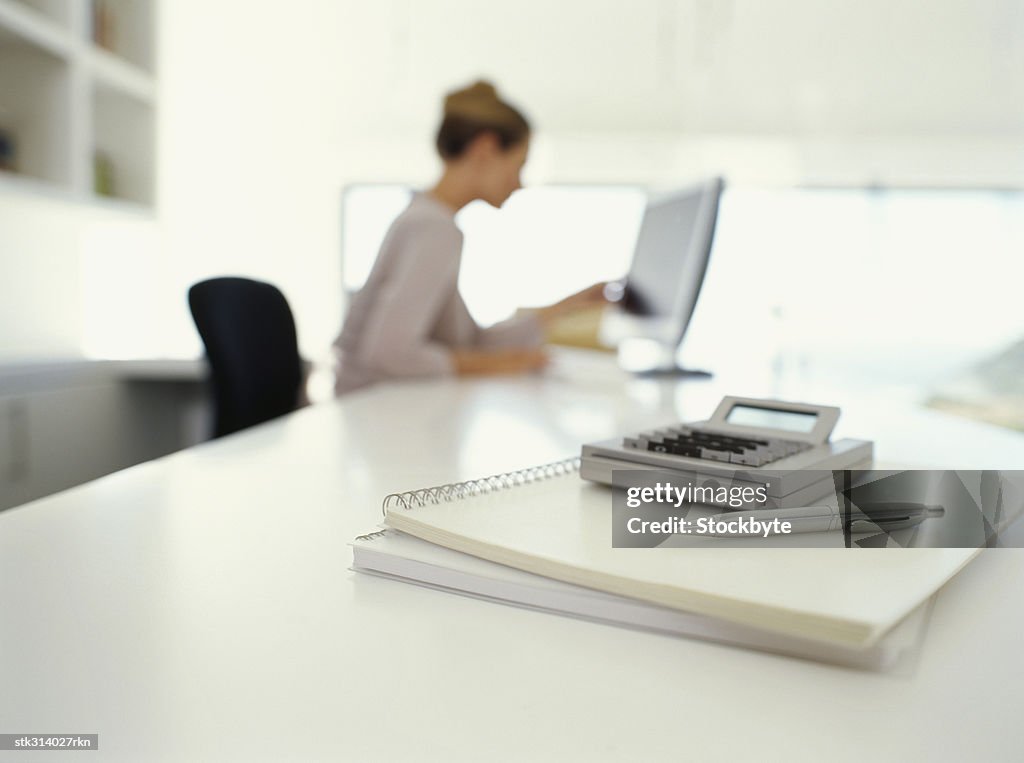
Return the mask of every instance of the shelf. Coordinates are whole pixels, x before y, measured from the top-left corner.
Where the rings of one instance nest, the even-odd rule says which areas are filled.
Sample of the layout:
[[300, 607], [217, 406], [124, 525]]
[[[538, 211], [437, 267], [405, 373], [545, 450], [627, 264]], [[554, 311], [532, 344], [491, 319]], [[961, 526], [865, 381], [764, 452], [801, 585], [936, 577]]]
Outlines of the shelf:
[[0, 195], [7, 193], [27, 194], [59, 200], [66, 200], [72, 197], [73, 193], [69, 185], [44, 180], [18, 173], [0, 171]]
[[155, 0], [0, 0], [0, 192], [50, 196], [122, 211], [151, 211], [155, 193], [155, 118], [158, 90], [154, 74]]
[[155, 96], [155, 83], [152, 75], [135, 65], [103, 49], [95, 48], [89, 52], [88, 61], [96, 83], [112, 90], [117, 90], [142, 102], [151, 103]]
[[153, 110], [146, 104], [118, 89], [108, 88], [98, 83], [93, 92], [93, 190], [99, 196], [129, 201], [141, 204], [152, 204], [154, 179], [153, 166], [154, 125]]
[[91, 40], [96, 47], [146, 72], [153, 72], [154, 66], [153, 3], [139, 0], [91, 0]]
[[79, 196], [74, 199], [76, 202], [88, 204], [98, 210], [124, 215], [133, 215], [141, 218], [152, 219], [155, 215], [154, 207], [152, 201], [142, 202], [129, 199], [95, 194], [91, 193], [84, 196]]
[[45, 49], [59, 57], [68, 58], [72, 47], [72, 37], [68, 29], [43, 13], [32, 4], [7, 0], [0, 0], [0, 46], [14, 44], [23, 41]]
[[71, 139], [70, 70], [65, 60], [52, 54], [49, 50], [8, 34], [0, 34], [0, 130], [4, 135], [4, 142], [13, 148], [12, 155], [3, 160], [12, 164], [16, 173], [62, 185], [71, 181]]
[[73, 0], [16, 0], [16, 4], [24, 6], [30, 9], [34, 12], [65, 27], [69, 26]]
[[140, 218], [153, 219], [154, 211], [151, 205], [118, 198], [100, 196], [91, 192], [85, 193], [73, 190], [67, 184], [59, 184], [12, 173], [0, 172], [0, 201], [6, 196], [25, 198], [32, 197], [45, 201], [62, 204], [85, 205], [98, 212], [108, 212], [120, 218], [128, 215]]

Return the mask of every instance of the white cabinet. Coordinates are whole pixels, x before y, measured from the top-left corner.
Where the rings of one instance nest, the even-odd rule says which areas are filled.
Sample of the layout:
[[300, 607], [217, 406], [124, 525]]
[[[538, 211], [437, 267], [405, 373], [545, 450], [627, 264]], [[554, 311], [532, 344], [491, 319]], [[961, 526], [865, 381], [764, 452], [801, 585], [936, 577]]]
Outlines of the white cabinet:
[[0, 366], [0, 511], [189, 446], [205, 439], [209, 414], [204, 370], [191, 363], [170, 363], [171, 369], [148, 373], [143, 362], [141, 370], [133, 369], [131, 363], [72, 361], [64, 363]]

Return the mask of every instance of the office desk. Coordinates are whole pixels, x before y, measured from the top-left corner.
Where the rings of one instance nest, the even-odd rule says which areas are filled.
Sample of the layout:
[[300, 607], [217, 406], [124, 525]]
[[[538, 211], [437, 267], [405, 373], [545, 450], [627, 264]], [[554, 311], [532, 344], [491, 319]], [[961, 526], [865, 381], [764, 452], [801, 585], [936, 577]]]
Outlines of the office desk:
[[80, 359], [57, 359], [0, 362], [0, 511], [136, 464], [176, 451], [205, 439], [209, 430], [205, 362], [200, 360], [161, 360], [107, 361]]
[[[913, 675], [871, 674], [527, 611], [353, 574], [348, 540], [379, 521], [381, 497], [387, 492], [502, 471], [572, 454], [580, 442], [682, 417], [702, 416], [721, 392], [714, 383], [650, 386], [590, 375], [577, 379], [547, 377], [380, 387], [131, 469], [0, 514], [0, 732], [99, 733], [102, 760], [399, 760], [962, 759], [1019, 759], [1024, 743], [1018, 712], [1024, 704], [1020, 634], [1024, 626], [1024, 550], [987, 550], [941, 593]], [[970, 438], [971, 450], [999, 450], [1007, 462], [1024, 463], [1024, 439], [1015, 434], [918, 410], [869, 433], [889, 460], [913, 460], [885, 442], [903, 442], [907, 427], [944, 444], [953, 462], [959, 438]], [[846, 422], [850, 431], [870, 420], [856, 415]]]

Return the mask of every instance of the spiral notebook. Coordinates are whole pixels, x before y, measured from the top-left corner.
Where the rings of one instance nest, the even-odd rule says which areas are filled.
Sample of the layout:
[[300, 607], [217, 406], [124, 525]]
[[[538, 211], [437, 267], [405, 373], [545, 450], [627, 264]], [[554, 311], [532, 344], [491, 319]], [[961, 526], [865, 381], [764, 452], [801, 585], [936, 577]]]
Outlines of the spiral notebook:
[[352, 541], [354, 571], [446, 592], [526, 609], [671, 636], [683, 637], [867, 670], [884, 670], [896, 673], [912, 670], [917, 653], [926, 633], [930, 602], [919, 607], [873, 647], [858, 649], [781, 635], [692, 613], [680, 611], [547, 578], [458, 552], [388, 528], [369, 532]]
[[384, 501], [385, 525], [438, 545], [549, 578], [765, 631], [857, 649], [870, 647], [930, 597], [977, 553], [977, 549], [715, 548], [613, 548], [611, 542], [611, 489], [579, 479], [577, 458], [481, 479], [389, 495]]

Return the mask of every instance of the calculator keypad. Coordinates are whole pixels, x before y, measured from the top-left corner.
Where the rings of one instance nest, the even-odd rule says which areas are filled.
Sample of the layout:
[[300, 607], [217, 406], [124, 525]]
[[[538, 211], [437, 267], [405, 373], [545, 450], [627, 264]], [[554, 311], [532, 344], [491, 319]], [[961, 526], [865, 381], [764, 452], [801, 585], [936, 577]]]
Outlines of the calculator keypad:
[[811, 448], [811, 444], [779, 439], [761, 439], [728, 435], [693, 427], [679, 426], [644, 432], [635, 437], [624, 437], [623, 447], [699, 459], [756, 467], [761, 467]]

